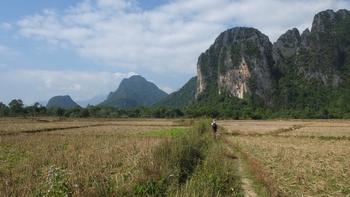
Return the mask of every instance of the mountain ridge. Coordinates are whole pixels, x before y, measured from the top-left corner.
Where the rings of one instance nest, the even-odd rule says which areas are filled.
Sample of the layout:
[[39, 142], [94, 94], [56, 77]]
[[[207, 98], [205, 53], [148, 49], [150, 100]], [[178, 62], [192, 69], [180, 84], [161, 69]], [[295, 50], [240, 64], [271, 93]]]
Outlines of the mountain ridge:
[[157, 87], [154, 83], [148, 81], [143, 77], [139, 75], [134, 75], [127, 79], [123, 79], [120, 84], [117, 90], [109, 94], [106, 100], [99, 104], [101, 106], [117, 107], [122, 108], [145, 107], [149, 107], [169, 95]]
[[235, 27], [222, 32], [208, 49], [199, 56], [197, 66], [198, 75], [196, 101], [192, 107], [193, 110], [203, 109], [205, 113], [212, 111], [224, 111], [231, 107], [227, 105], [234, 106], [242, 111], [250, 111], [260, 109], [260, 111], [283, 111], [294, 113], [301, 111], [309, 113], [318, 113], [329, 114], [329, 112], [340, 113], [346, 113], [350, 111], [350, 106], [344, 101], [350, 97], [350, 14], [348, 10], [343, 9], [337, 11], [329, 10], [323, 11], [315, 15], [311, 31], [307, 29], [300, 34], [299, 30], [295, 28], [288, 30], [277, 39], [273, 44], [268, 37], [255, 28], [245, 27]]
[[177, 91], [174, 92], [170, 94], [166, 97], [161, 100], [154, 105], [156, 107], [160, 107], [179, 108], [183, 108], [189, 105], [195, 101], [197, 77], [193, 77], [183, 86]]

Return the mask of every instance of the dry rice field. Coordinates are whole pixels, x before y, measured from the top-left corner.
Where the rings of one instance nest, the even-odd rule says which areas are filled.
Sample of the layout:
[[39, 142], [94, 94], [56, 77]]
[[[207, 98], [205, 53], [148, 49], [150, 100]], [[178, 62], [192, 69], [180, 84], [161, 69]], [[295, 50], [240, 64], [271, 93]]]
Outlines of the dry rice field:
[[[188, 120], [139, 119], [74, 119], [40, 118], [33, 119], [17, 118], [2, 118], [0, 122], [0, 196], [63, 196], [59, 193], [52, 193], [52, 191], [62, 191], [69, 187], [71, 196], [134, 196], [130, 192], [141, 171], [140, 167], [151, 155], [154, 148], [162, 142], [171, 139], [166, 135], [161, 135], [164, 131], [174, 129], [187, 129], [194, 121]], [[250, 184], [242, 186], [248, 189], [253, 196], [350, 196], [350, 121], [344, 120], [275, 120], [261, 121], [247, 120], [243, 121], [229, 120], [218, 121], [220, 134], [229, 149], [241, 161], [240, 174]], [[265, 188], [266, 192], [260, 193], [257, 184]]]
[[[50, 118], [42, 119], [1, 119], [0, 124], [0, 196], [60, 196], [60, 194], [52, 194], [55, 188], [73, 188], [72, 196], [114, 196], [130, 190], [130, 186], [139, 172], [139, 166], [142, 161], [149, 156], [153, 148], [166, 138], [150, 135], [146, 133], [172, 128], [179, 128], [179, 121], [173, 120], [126, 120], [76, 119], [72, 120], [66, 119], [62, 120]], [[69, 185], [60, 184], [62, 181]]]
[[[350, 121], [340, 120], [294, 120], [288, 121], [285, 120], [281, 121], [223, 121], [222, 124], [232, 147], [243, 155], [247, 166], [257, 178], [261, 182], [265, 185], [269, 191], [270, 196], [342, 196], [346, 197], [350, 196]], [[248, 129], [244, 129], [246, 124]]]

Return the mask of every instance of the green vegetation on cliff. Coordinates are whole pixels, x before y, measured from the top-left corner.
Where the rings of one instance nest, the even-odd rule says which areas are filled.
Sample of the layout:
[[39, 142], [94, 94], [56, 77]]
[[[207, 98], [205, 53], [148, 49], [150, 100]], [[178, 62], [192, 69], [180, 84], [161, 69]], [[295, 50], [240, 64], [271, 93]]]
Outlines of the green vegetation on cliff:
[[178, 108], [182, 108], [189, 105], [190, 104], [195, 101], [196, 88], [197, 84], [197, 77], [193, 77], [179, 90], [175, 92], [170, 94], [166, 97], [155, 104], [155, 106], [160, 107]]

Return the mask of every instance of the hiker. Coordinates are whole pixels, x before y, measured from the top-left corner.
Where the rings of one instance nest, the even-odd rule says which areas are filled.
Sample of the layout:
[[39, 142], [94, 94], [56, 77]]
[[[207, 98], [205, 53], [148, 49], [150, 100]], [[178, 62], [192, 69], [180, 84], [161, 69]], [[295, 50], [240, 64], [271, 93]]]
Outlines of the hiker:
[[218, 126], [215, 119], [214, 118], [211, 124], [211, 128], [212, 126], [214, 136], [216, 136], [217, 132]]

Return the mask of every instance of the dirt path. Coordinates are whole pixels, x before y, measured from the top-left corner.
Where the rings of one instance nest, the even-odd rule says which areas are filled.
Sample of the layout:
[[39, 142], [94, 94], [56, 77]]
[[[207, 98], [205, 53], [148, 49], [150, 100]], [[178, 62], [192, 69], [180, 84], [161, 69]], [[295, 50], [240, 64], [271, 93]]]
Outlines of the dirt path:
[[245, 175], [244, 170], [243, 164], [241, 158], [238, 158], [239, 166], [239, 170], [241, 177], [242, 188], [244, 192], [244, 196], [247, 197], [256, 197], [258, 196], [254, 190], [253, 188], [251, 179], [250, 179]]
[[[241, 179], [242, 188], [245, 197], [256, 197], [258, 196], [253, 187], [253, 183], [251, 179], [246, 175], [245, 169], [243, 161], [241, 157], [237, 157], [235, 156], [234, 159], [237, 159], [238, 165], [238, 169]], [[233, 154], [234, 150], [230, 146], [230, 142], [226, 139], [224, 139], [224, 143], [226, 144], [227, 148], [228, 151], [233, 153], [229, 155], [235, 155], [237, 154]]]

